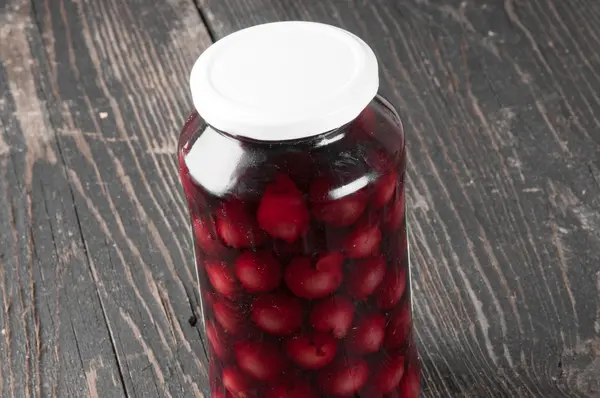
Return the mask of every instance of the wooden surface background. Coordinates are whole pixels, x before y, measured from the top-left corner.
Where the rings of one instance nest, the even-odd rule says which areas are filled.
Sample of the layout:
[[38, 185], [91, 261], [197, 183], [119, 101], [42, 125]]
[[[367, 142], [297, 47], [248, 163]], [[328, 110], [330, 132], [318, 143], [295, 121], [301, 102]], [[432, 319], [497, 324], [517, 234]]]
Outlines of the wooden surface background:
[[300, 19], [332, 23], [356, 33], [372, 45], [380, 60], [382, 91], [402, 112], [409, 144], [408, 187], [416, 326], [423, 363], [424, 397], [600, 397], [600, 15], [600, 2], [593, 0], [204, 0], [115, 0], [0, 0], [0, 397], [203, 397], [207, 380], [202, 334], [194, 320], [199, 314], [188, 222], [176, 169], [175, 149], [179, 130], [192, 106], [186, 82], [193, 60], [213, 41], [242, 27], [268, 21]]

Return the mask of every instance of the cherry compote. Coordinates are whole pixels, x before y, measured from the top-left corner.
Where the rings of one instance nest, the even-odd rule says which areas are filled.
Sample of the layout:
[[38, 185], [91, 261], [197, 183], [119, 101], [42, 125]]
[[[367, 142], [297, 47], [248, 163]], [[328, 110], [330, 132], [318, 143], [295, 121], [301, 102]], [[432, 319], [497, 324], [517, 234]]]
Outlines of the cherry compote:
[[196, 261], [209, 349], [211, 395], [215, 397], [255, 398], [264, 397], [391, 397], [416, 398], [419, 393], [419, 366], [412, 338], [411, 304], [404, 196], [405, 150], [403, 131], [397, 115], [385, 100], [378, 96], [355, 119], [339, 128], [305, 138], [277, 141], [260, 141], [217, 130], [194, 112], [186, 124], [179, 140], [179, 167], [193, 227]]

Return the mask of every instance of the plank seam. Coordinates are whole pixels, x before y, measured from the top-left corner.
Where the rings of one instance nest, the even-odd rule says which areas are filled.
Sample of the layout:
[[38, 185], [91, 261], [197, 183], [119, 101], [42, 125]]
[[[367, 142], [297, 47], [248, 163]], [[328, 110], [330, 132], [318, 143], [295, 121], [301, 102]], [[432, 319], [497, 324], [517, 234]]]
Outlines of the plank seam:
[[207, 17], [206, 12], [202, 7], [198, 0], [194, 0], [194, 4], [198, 12], [199, 16], [207, 31], [212, 42], [216, 42], [217, 40], [217, 35], [210, 23], [209, 20], [208, 15]]

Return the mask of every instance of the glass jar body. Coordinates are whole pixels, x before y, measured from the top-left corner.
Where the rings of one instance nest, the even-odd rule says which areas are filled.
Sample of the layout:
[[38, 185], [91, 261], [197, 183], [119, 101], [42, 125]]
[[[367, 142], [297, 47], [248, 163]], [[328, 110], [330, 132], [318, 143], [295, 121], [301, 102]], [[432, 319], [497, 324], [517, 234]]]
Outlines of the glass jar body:
[[403, 129], [397, 114], [384, 99], [377, 97], [356, 119], [341, 128], [315, 136], [291, 141], [257, 141], [218, 131], [205, 123], [196, 113], [192, 114], [181, 133], [178, 150], [180, 173], [191, 217], [198, 277], [202, 300], [203, 321], [208, 341], [211, 397], [319, 397], [350, 396], [370, 398], [383, 396], [413, 398], [419, 395], [419, 365], [412, 335], [411, 297], [404, 194], [405, 146]]

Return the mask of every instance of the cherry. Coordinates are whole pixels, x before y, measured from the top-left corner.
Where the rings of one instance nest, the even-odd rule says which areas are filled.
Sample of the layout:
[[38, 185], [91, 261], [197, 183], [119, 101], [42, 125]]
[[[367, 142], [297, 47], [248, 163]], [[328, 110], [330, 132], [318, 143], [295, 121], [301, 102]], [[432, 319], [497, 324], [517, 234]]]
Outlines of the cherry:
[[309, 227], [310, 215], [303, 198], [302, 194], [291, 179], [286, 175], [281, 173], [275, 176], [275, 182], [267, 186], [264, 194], [260, 202], [257, 214], [257, 219], [260, 227], [270, 235], [288, 242], [292, 242], [307, 231]]
[[369, 375], [369, 371], [366, 361], [361, 358], [350, 358], [335, 363], [321, 370], [318, 375], [318, 380], [321, 387], [325, 393], [338, 396], [351, 396], [363, 387], [367, 380]]
[[367, 203], [367, 195], [365, 191], [361, 190], [335, 200], [329, 197], [331, 191], [335, 189], [335, 185], [327, 178], [319, 178], [312, 183], [309, 194], [312, 211], [314, 215], [317, 219], [330, 225], [339, 227], [348, 226], [354, 223], [362, 215]]
[[391, 393], [399, 384], [404, 373], [405, 365], [405, 360], [403, 355], [396, 353], [384, 359], [379, 366], [379, 367], [374, 370], [372, 381], [373, 386], [379, 391], [384, 394]]
[[385, 276], [386, 270], [385, 258], [381, 255], [377, 255], [357, 262], [348, 276], [348, 287], [350, 295], [356, 299], [363, 300], [372, 294], [382, 282]]
[[252, 293], [267, 292], [272, 290], [279, 286], [282, 276], [281, 266], [271, 253], [264, 251], [255, 253], [250, 251], [244, 251], [235, 261], [234, 267], [237, 277], [246, 290]]
[[398, 173], [394, 170], [390, 170], [390, 171], [383, 175], [379, 177], [375, 184], [372, 199], [372, 203], [375, 209], [379, 209], [389, 202], [392, 198], [394, 194], [396, 187], [398, 177]]
[[214, 292], [208, 289], [201, 291], [202, 303], [203, 307], [206, 308], [212, 308], [216, 299], [218, 298], [217, 293]]
[[219, 240], [214, 232], [214, 223], [203, 219], [199, 217], [193, 217], [193, 226], [195, 242], [204, 253], [209, 256], [220, 256], [226, 253], [227, 249]]
[[218, 357], [222, 359], [226, 359], [229, 355], [228, 347], [228, 343], [223, 330], [218, 324], [211, 320], [206, 320], [206, 334], [212, 348]]
[[400, 397], [405, 398], [418, 398], [420, 394], [420, 369], [418, 364], [416, 354], [411, 360], [397, 390]]
[[399, 191], [396, 199], [392, 202], [384, 220], [383, 226], [386, 231], [391, 232], [396, 231], [401, 225], [404, 219], [405, 212], [404, 193], [399, 188]]
[[242, 202], [235, 199], [223, 203], [217, 214], [217, 228], [219, 234], [226, 244], [235, 248], [246, 248], [259, 246], [264, 240], [264, 235], [254, 220], [248, 214]]
[[287, 285], [296, 296], [309, 299], [313, 299], [325, 297], [335, 291], [341, 285], [343, 276], [342, 271], [342, 265], [345, 258], [340, 253], [332, 252], [321, 256], [314, 265], [309, 257], [295, 257], [287, 267], [285, 273], [285, 280]]
[[334, 296], [317, 303], [313, 308], [310, 314], [310, 322], [316, 331], [331, 332], [334, 338], [341, 339], [345, 337], [352, 324], [354, 313], [354, 306], [350, 300], [343, 296]]
[[385, 333], [386, 320], [384, 316], [380, 314], [371, 314], [359, 320], [351, 330], [348, 339], [348, 344], [354, 353], [361, 355], [371, 353], [378, 351], [383, 341], [384, 341]]
[[264, 294], [256, 298], [252, 305], [251, 312], [252, 320], [263, 330], [269, 333], [277, 335], [289, 335], [294, 333], [300, 328], [302, 320], [302, 307], [299, 300], [287, 294], [281, 293]]
[[394, 307], [394, 305], [401, 299], [406, 287], [406, 269], [405, 267], [398, 265], [388, 267], [385, 277], [375, 294], [375, 300], [379, 308], [383, 310], [388, 310]]
[[216, 291], [229, 299], [235, 299], [239, 292], [239, 286], [234, 274], [230, 267], [224, 261], [207, 260], [204, 266], [209, 280]]
[[291, 262], [291, 260], [295, 257], [306, 255], [312, 255], [320, 251], [324, 250], [323, 246], [325, 242], [324, 238], [322, 237], [323, 231], [314, 229], [310, 229], [307, 233], [303, 235], [296, 241], [289, 243], [279, 239], [275, 239], [270, 242], [269, 250], [275, 255], [282, 264]]
[[356, 226], [345, 238], [343, 242], [344, 253], [350, 258], [360, 258], [369, 256], [375, 254], [379, 249], [382, 236], [378, 225], [372, 222], [364, 221], [356, 225]]
[[365, 108], [351, 124], [351, 132], [354, 137], [359, 140], [368, 140], [372, 138], [375, 134], [377, 126], [377, 120], [375, 112], [369, 108]]
[[280, 373], [286, 366], [285, 358], [281, 354], [277, 346], [264, 341], [257, 341], [253, 342], [239, 342], [234, 345], [234, 351], [237, 363], [242, 370], [247, 374], [261, 381], [270, 381], [276, 379]]
[[230, 367], [223, 370], [222, 380], [225, 387], [235, 398], [249, 398], [255, 396], [253, 387], [251, 379], [239, 370], [232, 367]]
[[386, 150], [380, 149], [375, 149], [377, 150], [370, 151], [366, 159], [367, 164], [380, 174], [386, 174], [389, 170], [394, 168], [394, 163], [390, 155]]
[[241, 332], [245, 329], [245, 318], [236, 305], [229, 301], [228, 300], [216, 298], [213, 303], [213, 307], [214, 315], [217, 321], [223, 328], [226, 332], [234, 335]]
[[337, 342], [329, 333], [313, 332], [311, 333], [292, 337], [287, 339], [285, 343], [286, 352], [289, 358], [300, 367], [312, 370], [321, 368], [330, 363], [333, 359], [337, 350]]
[[407, 301], [406, 303], [395, 308], [390, 315], [386, 330], [385, 340], [384, 344], [386, 348], [390, 349], [404, 346], [407, 342], [411, 329], [411, 309], [409, 304]]

